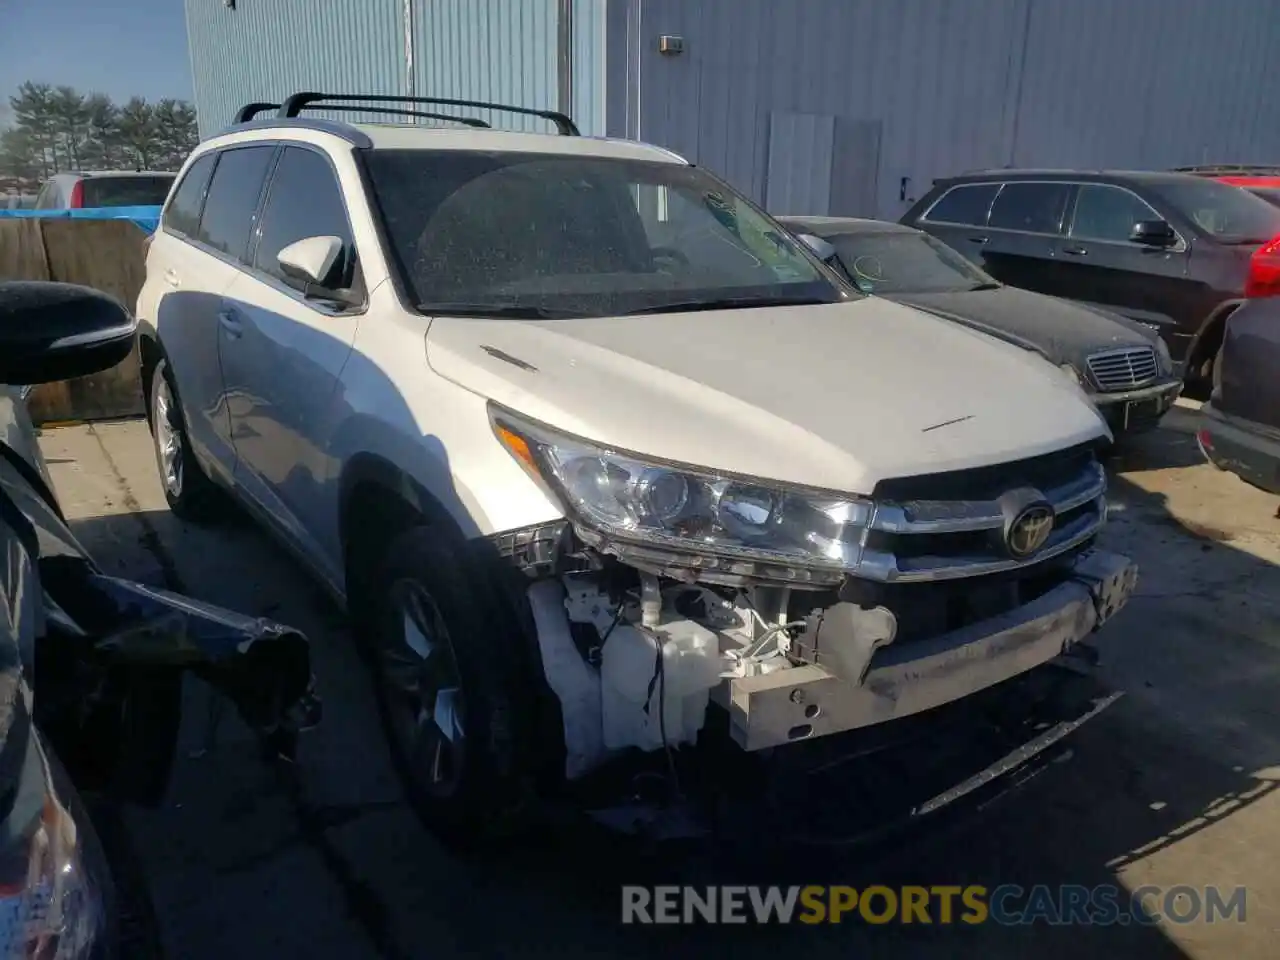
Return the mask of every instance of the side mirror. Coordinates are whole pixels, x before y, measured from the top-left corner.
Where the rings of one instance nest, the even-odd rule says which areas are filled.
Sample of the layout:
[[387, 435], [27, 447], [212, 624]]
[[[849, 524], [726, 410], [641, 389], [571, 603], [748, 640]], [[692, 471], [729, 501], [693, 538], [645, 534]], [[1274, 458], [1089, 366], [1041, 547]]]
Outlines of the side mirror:
[[800, 234], [796, 237], [817, 256], [820, 260], [829, 261], [836, 255], [836, 250], [829, 242], [811, 234]]
[[94, 289], [71, 284], [39, 281], [0, 282], [0, 383], [23, 386], [71, 379], [107, 370], [126, 359], [135, 345], [136, 321], [120, 301]]
[[285, 279], [306, 295], [351, 307], [357, 306], [363, 302], [363, 292], [358, 282], [340, 274], [359, 271], [345, 271], [345, 244], [339, 237], [325, 235], [305, 238], [283, 248], [276, 257]]
[[1130, 235], [1131, 242], [1152, 247], [1166, 247], [1173, 246], [1177, 241], [1177, 234], [1168, 222], [1162, 220], [1152, 220], [1135, 222]]
[[277, 257], [278, 263], [285, 277], [300, 284], [326, 288], [331, 285], [333, 271], [343, 252], [344, 242], [336, 236], [315, 236], [299, 240], [281, 249]]

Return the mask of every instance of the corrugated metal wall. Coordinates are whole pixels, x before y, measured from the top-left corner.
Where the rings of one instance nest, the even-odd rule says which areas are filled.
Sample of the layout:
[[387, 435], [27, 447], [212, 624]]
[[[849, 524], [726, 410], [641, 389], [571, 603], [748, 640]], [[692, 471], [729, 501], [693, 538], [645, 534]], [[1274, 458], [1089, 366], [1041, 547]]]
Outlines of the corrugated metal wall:
[[1280, 162], [1280, 3], [1271, 0], [1072, 0], [1067, 4], [1037, 0], [1031, 6], [1014, 164], [1105, 164], [1114, 166], [1185, 165], [1206, 162]]
[[572, 115], [585, 135], [603, 135], [606, 131], [606, 113], [607, 85], [606, 81], [608, 0], [572, 0], [571, 12], [573, 31], [572, 62]]
[[[415, 82], [420, 95], [472, 99], [540, 108], [555, 108], [557, 101], [557, 0], [416, 0], [414, 7]], [[548, 130], [547, 121], [504, 114], [492, 116], [470, 110], [495, 125], [513, 129]]]
[[[610, 0], [625, 5], [627, 13], [609, 18], [608, 50], [626, 50], [626, 67], [608, 63], [608, 77], [624, 76], [631, 90], [626, 100], [609, 88], [607, 125], [679, 151], [762, 199], [769, 193], [769, 178], [860, 177], [864, 180], [845, 197], [875, 196], [874, 208], [836, 211], [895, 217], [936, 178], [973, 168], [1011, 165], [1162, 167], [1201, 161], [1280, 161], [1280, 99], [1270, 95], [1280, 78], [1280, 4], [1271, 0], [955, 0]], [[805, 160], [796, 144], [772, 150], [774, 157], [793, 158], [769, 170], [771, 131], [814, 129], [821, 134], [808, 149], [831, 151], [842, 123], [856, 134], [861, 158], [877, 157], [873, 169], [841, 169], [841, 156]], [[673, 58], [656, 52], [662, 34], [683, 36], [686, 52]], [[780, 186], [777, 196], [813, 195], [813, 190]], [[821, 123], [796, 124], [796, 114], [817, 114]], [[837, 196], [832, 184], [823, 184], [819, 194]]]
[[200, 134], [205, 137], [218, 133], [230, 123], [236, 111], [247, 102], [278, 99], [290, 93], [305, 90], [347, 90], [387, 94], [404, 93], [405, 77], [402, 0], [239, 0], [233, 10], [221, 0], [186, 0], [187, 27]]
[[[401, 94], [473, 99], [544, 108], [558, 107], [559, 0], [411, 0], [413, 83], [407, 70], [405, 0], [238, 0], [232, 10], [221, 0], [186, 0], [189, 43], [201, 135], [209, 136], [226, 128], [239, 106], [251, 101], [274, 100], [301, 89]], [[584, 133], [604, 133], [604, 29], [606, 0], [572, 0], [572, 108]], [[518, 129], [550, 129], [545, 121], [503, 115], [485, 118], [497, 125]]]

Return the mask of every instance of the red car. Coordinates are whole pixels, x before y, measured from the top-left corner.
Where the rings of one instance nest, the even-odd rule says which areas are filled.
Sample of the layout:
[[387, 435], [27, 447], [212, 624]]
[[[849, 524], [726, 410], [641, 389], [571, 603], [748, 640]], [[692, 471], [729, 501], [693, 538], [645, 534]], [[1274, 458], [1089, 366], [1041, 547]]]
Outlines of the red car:
[[1264, 166], [1223, 164], [1175, 168], [1176, 172], [1183, 172], [1214, 179], [1244, 188], [1280, 208], [1280, 166]]

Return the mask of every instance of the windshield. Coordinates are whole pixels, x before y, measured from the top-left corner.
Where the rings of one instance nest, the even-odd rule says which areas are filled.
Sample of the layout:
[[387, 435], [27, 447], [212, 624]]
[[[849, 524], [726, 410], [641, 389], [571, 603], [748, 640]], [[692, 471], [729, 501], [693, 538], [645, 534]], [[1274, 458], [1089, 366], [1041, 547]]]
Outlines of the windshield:
[[1153, 188], [1205, 233], [1225, 242], [1264, 242], [1280, 233], [1280, 209], [1264, 201], [1249, 191], [1236, 186], [1205, 179], [1189, 179], [1185, 181], [1153, 183]]
[[945, 244], [926, 234], [901, 232], [849, 233], [825, 237], [835, 249], [841, 264], [851, 279], [864, 292], [877, 294], [954, 292], [997, 286], [996, 281]]
[[88, 208], [132, 206], [160, 206], [165, 202], [175, 174], [149, 176], [88, 177], [83, 182], [83, 205]]
[[1276, 207], [1280, 207], [1280, 188], [1266, 187], [1268, 188], [1250, 188], [1250, 192], [1261, 198]]
[[366, 155], [367, 172], [406, 291], [423, 313], [465, 313], [531, 317], [609, 316], [671, 308], [689, 310], [840, 301], [844, 296], [817, 264], [786, 231], [710, 175], [683, 164], [560, 155], [376, 149]]

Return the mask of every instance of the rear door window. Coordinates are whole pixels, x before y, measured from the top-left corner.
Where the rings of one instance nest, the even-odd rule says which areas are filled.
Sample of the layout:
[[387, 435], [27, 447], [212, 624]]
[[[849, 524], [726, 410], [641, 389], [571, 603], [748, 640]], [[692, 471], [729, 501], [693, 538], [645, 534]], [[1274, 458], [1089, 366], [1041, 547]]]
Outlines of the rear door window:
[[343, 200], [333, 169], [324, 157], [312, 150], [290, 147], [285, 149], [275, 169], [261, 220], [261, 231], [254, 258], [254, 268], [279, 279], [284, 280], [278, 261], [280, 251], [296, 241], [317, 236], [338, 236], [345, 245], [345, 263], [335, 274], [332, 285], [340, 287], [348, 286], [354, 259], [354, 243]]
[[1152, 207], [1131, 191], [1117, 186], [1102, 184], [1080, 184], [1074, 212], [1068, 235], [1080, 239], [1114, 242], [1128, 242], [1136, 222], [1163, 219]]
[[215, 250], [242, 261], [246, 253], [256, 211], [268, 170], [276, 149], [271, 145], [227, 149], [219, 153], [205, 202], [196, 239]]
[[988, 226], [994, 228], [1042, 234], [1060, 234], [1068, 199], [1074, 186], [1069, 183], [1037, 182], [1011, 182], [1005, 184], [992, 205]]
[[83, 203], [85, 207], [94, 208], [128, 206], [159, 206], [164, 203], [174, 180], [174, 175], [130, 175], [132, 176], [90, 177], [84, 181]]
[[931, 207], [925, 218], [930, 222], [966, 225], [985, 225], [988, 212], [1000, 186], [996, 183], [982, 183], [957, 186], [951, 189]]
[[215, 155], [211, 153], [202, 156], [191, 164], [163, 214], [162, 225], [164, 229], [182, 236], [195, 236], [198, 230], [205, 193], [215, 161]]

